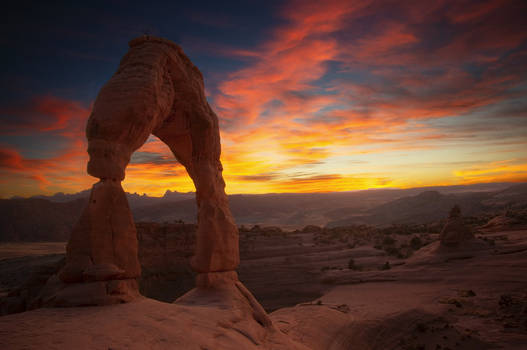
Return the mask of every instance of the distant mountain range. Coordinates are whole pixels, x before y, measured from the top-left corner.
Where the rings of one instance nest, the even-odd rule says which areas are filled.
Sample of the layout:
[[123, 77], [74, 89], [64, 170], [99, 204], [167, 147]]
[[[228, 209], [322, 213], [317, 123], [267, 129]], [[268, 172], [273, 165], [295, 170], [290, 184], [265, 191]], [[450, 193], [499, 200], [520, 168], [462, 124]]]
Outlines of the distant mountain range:
[[[187, 199], [191, 199], [195, 197], [194, 191], [185, 193], [167, 190], [162, 197], [151, 197], [145, 194], [141, 195], [134, 193], [126, 193], [129, 203], [131, 207], [138, 207], [165, 202], [176, 201]], [[73, 194], [65, 194], [61, 192], [55, 194], [51, 196], [39, 195], [31, 197], [32, 198], [44, 199], [53, 202], [63, 203], [78, 199], [83, 199], [88, 198], [90, 194], [90, 190], [89, 189]], [[24, 199], [20, 197], [14, 197], [10, 199]]]
[[[527, 184], [494, 183], [460, 186], [429, 187], [406, 189], [381, 189], [347, 192], [319, 193], [297, 193], [229, 195], [230, 207], [238, 225], [271, 225], [286, 228], [300, 228], [307, 225], [332, 226], [344, 226], [354, 224], [366, 224], [378, 226], [407, 223], [426, 223], [445, 218], [452, 205], [459, 204], [464, 215], [475, 215], [487, 212], [496, 212], [510, 207], [527, 208]], [[75, 194], [58, 193], [52, 196], [38, 196], [30, 198], [13, 198], [0, 200], [0, 241], [65, 241], [85, 205], [89, 195], [89, 189]], [[138, 222], [168, 222], [179, 220], [189, 223], [195, 223], [197, 211], [193, 193], [184, 193], [167, 191], [163, 197], [152, 197], [145, 195], [127, 194], [134, 218]]]

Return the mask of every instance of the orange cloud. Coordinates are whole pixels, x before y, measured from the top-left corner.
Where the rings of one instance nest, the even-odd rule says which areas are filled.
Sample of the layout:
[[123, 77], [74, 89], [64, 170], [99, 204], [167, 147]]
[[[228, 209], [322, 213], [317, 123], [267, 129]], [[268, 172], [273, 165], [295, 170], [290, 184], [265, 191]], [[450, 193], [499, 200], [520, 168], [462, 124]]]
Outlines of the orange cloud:
[[0, 148], [0, 168], [13, 170], [14, 171], [26, 170], [27, 169], [24, 165], [23, 159], [17, 151], [12, 149], [6, 148]]
[[[5, 127], [0, 133], [5, 136], [15, 135], [26, 142], [18, 147], [4, 145], [0, 149], [0, 173], [5, 180], [0, 187], [0, 193], [2, 197], [13, 195], [36, 193], [50, 193], [60, 191], [71, 191], [75, 192], [81, 190], [94, 181], [85, 172], [85, 165], [87, 160], [86, 143], [84, 133], [84, 127], [90, 111], [79, 102], [62, 99], [49, 95], [32, 98], [25, 106], [4, 107], [0, 109], [3, 121], [5, 119]], [[43, 138], [54, 141], [57, 145], [50, 145], [35, 147], [34, 143]], [[46, 156], [34, 157], [24, 157], [20, 148], [25, 149], [29, 152], [42, 152]]]
[[464, 183], [495, 182], [523, 182], [527, 181], [527, 163], [523, 160], [516, 160], [504, 160], [481, 164], [464, 169], [454, 171], [454, 175], [462, 179]]
[[78, 102], [59, 98], [49, 95], [45, 96], [38, 96], [21, 106], [13, 106], [0, 108], [0, 114], [2, 117], [4, 124], [1, 134], [16, 134], [40, 132], [57, 132], [71, 136], [79, 136], [78, 131], [82, 130], [86, 120], [89, 115], [90, 110], [82, 105]]
[[3, 196], [19, 194], [19, 188], [13, 184], [23, 181], [27, 182], [24, 186], [40, 192], [49, 193], [60, 190], [78, 191], [85, 187], [89, 182], [93, 182], [85, 174], [84, 167], [80, 164], [86, 164], [87, 155], [75, 146], [69, 150], [54, 157], [43, 159], [34, 159], [22, 157], [17, 150], [4, 147], [0, 148], [0, 173], [4, 179], [4, 182], [0, 188]]
[[[293, 0], [283, 5], [278, 14], [282, 20], [280, 25], [270, 30], [269, 38], [252, 49], [223, 46], [218, 43], [208, 48], [218, 55], [242, 58], [243, 68], [225, 73], [217, 86], [210, 86], [207, 94], [220, 118], [222, 138], [222, 158], [228, 193], [336, 191], [388, 186], [406, 187], [416, 185], [453, 184], [477, 182], [525, 180], [525, 164], [508, 160], [522, 158], [515, 146], [524, 146], [527, 126], [523, 120], [527, 106], [524, 102], [527, 73], [527, 23], [522, 17], [526, 4], [518, 1], [435, 1], [429, 2], [329, 1]], [[28, 106], [0, 109], [1, 114], [7, 116], [3, 135], [25, 134], [56, 135], [67, 140], [67, 148], [54, 151], [53, 156], [43, 159], [26, 159], [15, 148], [4, 148], [0, 153], [0, 170], [12, 178], [22, 175], [49, 191], [58, 188], [78, 188], [93, 180], [85, 174], [84, 124], [90, 110], [77, 102], [47, 96], [34, 99]], [[192, 182], [164, 144], [153, 136], [136, 154], [128, 168], [124, 187], [130, 191], [160, 195], [167, 189], [186, 191], [194, 190]], [[441, 157], [441, 176], [418, 168], [424, 161]], [[475, 154], [479, 160], [469, 168], [458, 169], [456, 164], [473, 160]], [[514, 126], [505, 133], [507, 122]], [[216, 81], [221, 73], [213, 72]], [[3, 193], [11, 193], [4, 186]]]

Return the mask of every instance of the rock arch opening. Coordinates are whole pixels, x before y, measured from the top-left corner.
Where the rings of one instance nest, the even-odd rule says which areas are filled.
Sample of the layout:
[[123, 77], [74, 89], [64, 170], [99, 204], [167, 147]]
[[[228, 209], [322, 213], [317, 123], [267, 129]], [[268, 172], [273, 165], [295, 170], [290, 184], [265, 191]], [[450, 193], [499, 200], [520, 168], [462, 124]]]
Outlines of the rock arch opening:
[[[166, 144], [151, 134], [145, 144], [132, 154], [131, 160], [126, 169], [126, 176], [122, 183], [124, 190], [129, 193], [140, 194], [146, 193], [150, 196], [158, 197], [162, 197], [168, 190], [183, 193], [195, 192], [195, 187], [193, 182], [186, 170], [176, 159]], [[195, 216], [192, 216], [192, 222], [195, 223]], [[130, 203], [132, 208], [133, 212], [133, 203]]]
[[121, 61], [118, 70], [99, 92], [86, 127], [89, 154], [88, 173], [101, 180], [93, 186], [89, 202], [73, 230], [67, 246], [66, 265], [58, 274], [60, 287], [51, 303], [57, 305], [98, 305], [129, 301], [138, 293], [135, 279], [141, 274], [138, 260], [136, 230], [127, 200], [121, 184], [125, 177], [125, 171], [133, 153], [143, 145], [152, 133], [167, 145], [175, 157], [185, 168], [195, 186], [198, 211], [195, 253], [191, 260], [192, 269], [198, 273], [197, 285], [212, 286], [220, 281], [237, 281], [236, 269], [239, 263], [238, 232], [228, 205], [220, 160], [221, 151], [218, 118], [206, 100], [202, 75], [177, 45], [166, 39], [144, 36], [130, 41], [130, 49]]

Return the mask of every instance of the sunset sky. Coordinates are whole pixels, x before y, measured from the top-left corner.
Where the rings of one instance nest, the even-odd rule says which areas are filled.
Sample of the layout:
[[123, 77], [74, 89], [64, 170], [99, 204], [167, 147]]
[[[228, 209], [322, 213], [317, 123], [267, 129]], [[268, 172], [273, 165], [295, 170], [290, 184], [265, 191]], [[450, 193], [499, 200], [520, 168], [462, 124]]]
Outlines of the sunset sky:
[[[113, 75], [132, 38], [146, 33], [164, 37], [178, 43], [203, 73], [209, 102], [220, 118], [224, 172], [227, 193], [305, 192], [342, 191], [382, 187], [407, 187], [495, 182], [527, 182], [527, 1], [312, 1], [166, 2], [151, 1], [132, 6], [125, 1], [90, 1], [81, 7], [75, 2], [45, 6], [42, 2], [14, 2], [3, 8], [0, 113], [0, 198], [85, 190], [98, 180], [86, 174], [87, 155], [84, 129], [92, 104], [101, 86]], [[191, 181], [164, 144], [152, 136], [132, 157], [123, 186], [128, 191], [160, 196], [168, 189], [183, 192], [195, 190]]]

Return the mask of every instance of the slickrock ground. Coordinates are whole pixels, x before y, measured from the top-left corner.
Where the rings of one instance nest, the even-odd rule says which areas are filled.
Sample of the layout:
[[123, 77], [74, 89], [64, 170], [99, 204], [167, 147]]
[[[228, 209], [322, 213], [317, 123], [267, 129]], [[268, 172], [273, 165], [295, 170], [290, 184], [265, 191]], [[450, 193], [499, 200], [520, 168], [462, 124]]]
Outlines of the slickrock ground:
[[159, 349], [194, 349], [198, 350], [211, 349], [307, 349], [299, 344], [296, 344], [278, 330], [268, 330], [261, 326], [253, 318], [244, 318], [243, 314], [234, 310], [226, 303], [210, 300], [194, 306], [169, 304], [145, 298], [141, 298], [131, 303], [119, 305], [67, 308], [41, 309], [0, 318], [0, 346], [4, 349]]
[[[242, 232], [242, 266], [239, 277], [264, 305], [267, 297], [281, 298], [279, 288], [287, 291], [281, 302], [295, 303], [287, 296], [315, 289], [320, 295], [294, 306], [280, 308], [270, 314], [276, 330], [263, 327], [251, 316], [232, 307], [232, 298], [197, 298], [199, 304], [171, 304], [143, 298], [133, 303], [113, 306], [59, 309], [42, 309], [0, 317], [0, 348], [12, 349], [33, 348], [140, 349], [144, 348], [220, 349], [293, 349], [302, 345], [312, 349], [484, 349], [492, 348], [523, 349], [527, 340], [527, 230], [520, 230], [476, 232], [476, 240], [454, 248], [440, 246], [437, 235], [430, 235], [433, 242], [416, 251], [408, 258], [387, 255], [386, 251], [400, 250], [414, 235], [390, 235], [396, 242], [379, 242], [383, 250], [373, 248], [371, 244], [343, 243], [345, 234], [324, 234], [309, 232], [298, 232], [281, 238], [285, 247], [279, 247], [280, 234], [252, 232], [254, 248], [246, 251], [247, 234]], [[242, 278], [244, 272], [255, 271], [255, 279], [250, 284]], [[355, 264], [347, 268], [351, 256]], [[386, 260], [391, 268], [385, 269]], [[363, 238], [367, 234], [355, 234]]]
[[348, 311], [352, 320], [333, 327], [335, 348], [382, 349], [487, 349], [491, 348], [524, 349], [527, 342], [527, 230], [487, 233], [473, 243], [450, 250], [440, 246], [439, 242], [435, 242], [421, 249], [403, 265], [381, 271], [330, 271], [331, 278], [337, 286], [307, 307], [301, 305], [291, 309], [282, 309], [273, 313], [272, 317], [281, 328], [288, 329], [299, 340], [313, 325], [297, 322], [314, 313], [313, 308], [329, 305]]

